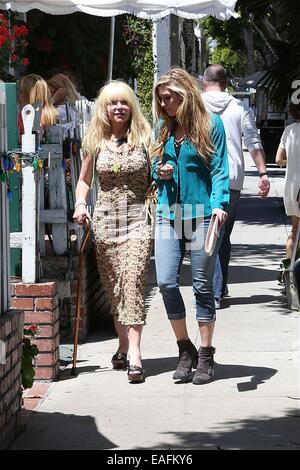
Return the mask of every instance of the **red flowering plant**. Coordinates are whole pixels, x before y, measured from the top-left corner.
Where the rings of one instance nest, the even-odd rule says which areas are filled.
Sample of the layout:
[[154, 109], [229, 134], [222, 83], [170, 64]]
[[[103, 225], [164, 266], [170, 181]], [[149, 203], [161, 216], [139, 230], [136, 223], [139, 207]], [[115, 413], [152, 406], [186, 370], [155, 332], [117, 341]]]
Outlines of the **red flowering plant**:
[[9, 12], [0, 12], [0, 78], [5, 79], [8, 75], [9, 67], [17, 67], [21, 65], [27, 66], [29, 63], [28, 57], [25, 57], [26, 48], [28, 44], [27, 39], [28, 33], [28, 29], [26, 25], [18, 20], [16, 14]]
[[32, 387], [34, 381], [35, 371], [35, 357], [39, 352], [39, 351], [36, 345], [31, 343], [31, 341], [36, 335], [38, 331], [38, 327], [34, 324], [32, 324], [28, 327], [24, 328], [23, 334], [22, 355], [21, 369], [22, 381], [22, 385], [24, 389]]

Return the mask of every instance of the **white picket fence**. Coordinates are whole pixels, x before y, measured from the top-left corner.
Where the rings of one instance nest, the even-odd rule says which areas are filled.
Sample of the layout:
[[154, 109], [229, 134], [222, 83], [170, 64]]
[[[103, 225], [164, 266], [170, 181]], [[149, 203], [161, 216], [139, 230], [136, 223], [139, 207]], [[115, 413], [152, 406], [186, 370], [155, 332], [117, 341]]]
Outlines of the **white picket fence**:
[[[9, 238], [9, 218], [8, 203], [6, 183], [0, 181], [0, 314], [5, 312], [9, 308], [10, 300], [10, 261]], [[7, 151], [7, 135], [6, 131], [7, 127], [7, 120], [6, 97], [4, 91], [0, 90], [0, 152]]]
[[[36, 282], [43, 276], [41, 258], [45, 253], [45, 235], [47, 231], [47, 225], [51, 224], [52, 228], [51, 238], [54, 254], [61, 255], [68, 253], [69, 243], [69, 230], [75, 230], [79, 246], [82, 235], [82, 230], [79, 226], [68, 220], [68, 208], [66, 180], [63, 164], [63, 143], [62, 128], [58, 125], [51, 129], [49, 134], [55, 136], [55, 143], [41, 145], [41, 159], [47, 160], [47, 169], [44, 174], [40, 176], [39, 171], [33, 173], [31, 164], [23, 160], [22, 165], [22, 232], [10, 234], [10, 247], [22, 248], [22, 282], [32, 283]], [[74, 133], [74, 137], [79, 143], [82, 139], [84, 131], [91, 117], [93, 107], [91, 102], [80, 101], [76, 102], [77, 118]], [[70, 139], [70, 173], [73, 199], [75, 199], [75, 190], [80, 172], [82, 156], [81, 151], [72, 154], [72, 144]], [[96, 187], [91, 189], [90, 206], [92, 212], [96, 199]], [[45, 200], [45, 187], [47, 187], [47, 204]], [[68, 116], [72, 115], [67, 112]]]

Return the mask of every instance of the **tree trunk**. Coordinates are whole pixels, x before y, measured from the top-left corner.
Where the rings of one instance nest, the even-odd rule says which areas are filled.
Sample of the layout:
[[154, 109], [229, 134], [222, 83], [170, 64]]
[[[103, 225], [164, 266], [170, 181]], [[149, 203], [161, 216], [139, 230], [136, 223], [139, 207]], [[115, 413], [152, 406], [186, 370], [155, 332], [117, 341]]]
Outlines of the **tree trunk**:
[[254, 50], [253, 37], [253, 32], [250, 26], [248, 24], [247, 26], [243, 26], [243, 29], [244, 41], [247, 52], [247, 73], [250, 74], [254, 73], [256, 71], [255, 62]]
[[193, 20], [184, 20], [183, 25], [183, 38], [185, 46], [185, 68], [190, 72], [195, 72], [196, 68], [195, 58], [195, 41], [194, 28], [194, 24]]

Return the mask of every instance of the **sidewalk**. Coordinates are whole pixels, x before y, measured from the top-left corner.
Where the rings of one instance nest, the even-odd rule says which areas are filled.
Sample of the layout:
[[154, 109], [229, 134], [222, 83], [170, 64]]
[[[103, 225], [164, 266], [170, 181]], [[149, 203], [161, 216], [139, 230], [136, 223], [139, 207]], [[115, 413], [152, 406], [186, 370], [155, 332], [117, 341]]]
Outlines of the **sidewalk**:
[[[147, 286], [148, 324], [144, 332], [142, 348], [147, 378], [144, 384], [131, 385], [127, 381], [126, 372], [111, 370], [110, 360], [117, 347], [117, 339], [107, 332], [80, 346], [78, 361], [79, 377], [70, 377], [71, 365], [65, 370], [61, 380], [52, 384], [48, 394], [35, 410], [33, 418], [10, 449], [235, 449], [300, 449], [299, 390], [299, 313], [287, 310], [276, 279], [279, 262], [283, 258], [287, 234], [286, 219], [278, 197], [282, 195], [283, 171], [270, 168], [272, 189], [267, 200], [261, 200], [256, 196], [258, 177], [251, 159], [247, 154], [247, 176], [238, 218], [234, 229], [229, 291], [230, 295], [224, 308], [218, 311], [215, 339], [217, 369], [215, 382], [206, 385], [174, 384], [172, 375], [177, 359], [177, 347], [156, 286], [152, 262]], [[199, 345], [188, 265], [184, 263], [182, 275], [182, 291], [187, 307], [190, 337]]]

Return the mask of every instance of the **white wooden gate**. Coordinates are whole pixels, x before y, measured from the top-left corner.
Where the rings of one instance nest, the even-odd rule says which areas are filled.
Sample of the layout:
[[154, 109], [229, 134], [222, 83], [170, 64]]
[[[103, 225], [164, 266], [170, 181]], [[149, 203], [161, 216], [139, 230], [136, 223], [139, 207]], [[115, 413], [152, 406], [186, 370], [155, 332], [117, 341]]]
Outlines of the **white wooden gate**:
[[[33, 283], [39, 280], [41, 272], [40, 256], [45, 255], [45, 224], [52, 224], [52, 239], [54, 254], [63, 255], [68, 253], [69, 229], [76, 229], [78, 247], [81, 243], [82, 229], [77, 225], [68, 221], [66, 185], [65, 173], [63, 167], [63, 149], [62, 132], [58, 132], [60, 128], [58, 124], [49, 130], [55, 143], [41, 144], [41, 159], [48, 161], [46, 174], [39, 175], [39, 171], [33, 173], [31, 164], [23, 160], [22, 165], [22, 233], [10, 233], [10, 247], [22, 249], [22, 282]], [[75, 128], [75, 139], [79, 142], [81, 141], [87, 124], [91, 117], [93, 102], [78, 101], [76, 105], [78, 119]], [[70, 156], [73, 199], [75, 199], [75, 191], [81, 167], [82, 152]], [[91, 191], [89, 205], [92, 213], [96, 200], [96, 186], [94, 185]], [[47, 208], [45, 202], [45, 183], [48, 188], [48, 195]]]

